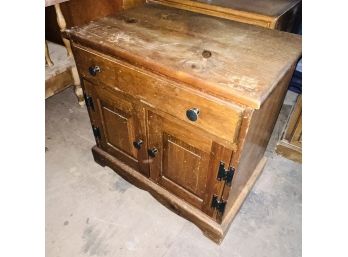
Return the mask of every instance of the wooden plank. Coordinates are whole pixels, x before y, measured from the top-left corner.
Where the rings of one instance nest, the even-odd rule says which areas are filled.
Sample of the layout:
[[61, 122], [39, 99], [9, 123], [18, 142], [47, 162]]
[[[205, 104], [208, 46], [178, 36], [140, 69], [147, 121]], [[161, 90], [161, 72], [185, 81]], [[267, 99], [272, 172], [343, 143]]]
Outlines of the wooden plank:
[[290, 140], [291, 143], [297, 146], [301, 147], [302, 143], [302, 112], [298, 119], [295, 129]]
[[55, 76], [53, 76], [45, 81], [45, 97], [46, 99], [51, 96], [52, 96], [57, 93], [60, 92], [70, 86], [73, 85], [74, 81], [70, 70], [69, 69], [60, 73]]
[[[301, 132], [302, 130], [302, 95], [299, 95], [297, 98], [296, 102], [290, 115], [286, 128], [284, 135], [284, 138], [289, 141], [292, 141], [294, 136], [295, 135], [293, 135], [295, 131], [297, 126], [301, 126]], [[297, 135], [299, 133], [298, 131]]]
[[121, 13], [103, 18], [71, 31], [69, 33], [73, 41], [116, 57], [122, 58], [133, 64], [184, 82], [195, 88], [259, 109], [261, 105], [280, 80], [301, 54], [301, 36], [275, 31], [227, 20], [218, 19], [204, 15], [152, 4], [148, 4]]
[[289, 142], [283, 139], [284, 140], [279, 141], [277, 145], [276, 152], [276, 153], [281, 155], [290, 160], [300, 163], [302, 163], [302, 148], [289, 143]]
[[302, 163], [302, 148], [297, 146], [293, 144], [290, 144], [287, 140], [283, 139], [284, 140], [279, 141], [276, 148], [276, 153], [286, 158], [299, 163]]

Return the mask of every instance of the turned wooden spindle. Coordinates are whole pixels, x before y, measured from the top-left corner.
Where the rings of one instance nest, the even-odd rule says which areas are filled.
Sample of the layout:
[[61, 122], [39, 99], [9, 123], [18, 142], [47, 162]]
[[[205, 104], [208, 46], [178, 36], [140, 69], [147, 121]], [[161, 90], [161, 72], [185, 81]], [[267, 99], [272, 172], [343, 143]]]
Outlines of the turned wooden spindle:
[[45, 60], [48, 66], [51, 67], [54, 65], [54, 64], [51, 59], [49, 53], [48, 44], [47, 46], [47, 42], [45, 39]]
[[73, 66], [71, 69], [71, 73], [74, 81], [75, 91], [75, 93], [78, 99], [79, 104], [82, 106], [85, 104], [84, 98], [83, 91], [81, 87], [81, 83], [80, 80], [76, 66]]
[[[59, 3], [54, 5], [57, 17], [58, 26], [59, 26], [61, 32], [65, 31], [66, 29], [66, 22], [61, 10], [60, 5]], [[67, 54], [68, 56], [72, 56], [72, 52], [70, 42], [69, 40], [63, 37], [62, 38], [62, 39], [65, 45], [67, 50]]]
[[[75, 93], [78, 99], [79, 104], [82, 106], [85, 104], [83, 95], [83, 91], [81, 87], [81, 83], [77, 70], [76, 66], [71, 67], [71, 73], [74, 81], [75, 91]], [[57, 21], [61, 32], [64, 32], [66, 29], [66, 22], [61, 10], [60, 5], [59, 3], [54, 5], [57, 17]], [[73, 55], [70, 42], [69, 40], [63, 37], [62, 38], [62, 39], [64, 43], [67, 50], [67, 53], [68, 57], [72, 57], [73, 59]]]

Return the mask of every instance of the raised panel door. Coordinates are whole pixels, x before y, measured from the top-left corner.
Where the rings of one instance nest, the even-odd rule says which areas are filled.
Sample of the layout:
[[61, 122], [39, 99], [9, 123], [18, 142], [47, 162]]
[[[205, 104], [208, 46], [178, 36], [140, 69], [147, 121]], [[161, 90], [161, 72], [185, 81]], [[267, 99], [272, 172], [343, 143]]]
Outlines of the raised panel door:
[[96, 117], [94, 123], [99, 130], [96, 139], [99, 146], [105, 151], [147, 176], [149, 175], [147, 149], [147, 142], [145, 128], [145, 112], [143, 107], [133, 102], [129, 97], [106, 86], [100, 84], [96, 85], [86, 81], [83, 84], [87, 84], [87, 88], [93, 88], [94, 94], [93, 96], [95, 104]]
[[208, 135], [200, 134], [192, 127], [187, 126], [182, 121], [170, 120], [148, 110], [148, 133], [150, 177], [164, 188], [211, 216], [215, 218], [215, 211], [211, 206], [211, 202], [213, 195], [220, 196], [223, 190], [224, 182], [217, 179], [217, 175], [220, 161], [229, 164], [232, 153], [232, 150], [226, 148], [213, 141]]

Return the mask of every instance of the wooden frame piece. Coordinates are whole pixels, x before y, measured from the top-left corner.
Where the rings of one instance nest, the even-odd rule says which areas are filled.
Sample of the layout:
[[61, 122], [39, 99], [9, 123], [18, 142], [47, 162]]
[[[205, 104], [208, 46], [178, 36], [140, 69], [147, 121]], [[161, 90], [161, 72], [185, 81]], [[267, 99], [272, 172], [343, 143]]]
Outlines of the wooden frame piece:
[[301, 163], [302, 161], [302, 95], [299, 95], [293, 108], [287, 123], [281, 139], [278, 143], [276, 148], [276, 152], [281, 155], [288, 159]]

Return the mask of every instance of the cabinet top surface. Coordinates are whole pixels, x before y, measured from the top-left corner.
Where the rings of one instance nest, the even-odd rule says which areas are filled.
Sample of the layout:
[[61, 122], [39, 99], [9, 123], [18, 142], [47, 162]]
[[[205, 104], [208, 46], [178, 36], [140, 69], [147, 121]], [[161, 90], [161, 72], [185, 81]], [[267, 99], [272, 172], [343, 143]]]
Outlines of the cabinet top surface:
[[215, 7], [240, 11], [244, 12], [253, 13], [259, 14], [271, 17], [277, 17], [281, 15], [302, 1], [300, 0], [239, 0], [152, 0], [150, 1], [169, 3], [178, 3], [189, 6], [199, 6], [203, 8], [209, 9], [210, 6]]
[[301, 36], [217, 18], [168, 7], [154, 4], [148, 4], [93, 21], [86, 25], [70, 30], [69, 35], [73, 41], [101, 52], [108, 55], [123, 59], [128, 62], [185, 83], [200, 90], [244, 104], [254, 108], [259, 108], [263, 102], [301, 54]]

